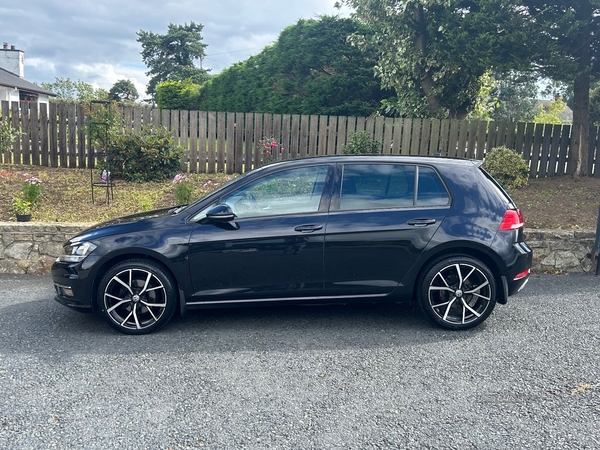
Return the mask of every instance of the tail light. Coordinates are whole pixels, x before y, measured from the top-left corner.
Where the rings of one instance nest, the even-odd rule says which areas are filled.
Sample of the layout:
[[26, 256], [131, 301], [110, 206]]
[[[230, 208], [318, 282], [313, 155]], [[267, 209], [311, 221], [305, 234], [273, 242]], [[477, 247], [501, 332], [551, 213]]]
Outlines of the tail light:
[[499, 231], [506, 231], [521, 229], [524, 225], [523, 215], [519, 209], [508, 209], [505, 213], [503, 220], [499, 228]]

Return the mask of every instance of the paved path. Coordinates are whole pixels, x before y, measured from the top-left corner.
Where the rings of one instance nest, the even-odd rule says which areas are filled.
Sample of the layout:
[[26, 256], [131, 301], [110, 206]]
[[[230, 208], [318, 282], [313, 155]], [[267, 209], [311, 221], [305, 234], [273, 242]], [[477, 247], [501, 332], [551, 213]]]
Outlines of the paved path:
[[466, 332], [449, 332], [431, 326], [417, 309], [399, 305], [302, 307], [199, 311], [174, 321], [158, 334], [136, 337], [117, 334], [99, 318], [73, 312], [52, 301], [53, 291], [49, 277], [0, 276], [0, 449], [176, 449], [183, 448], [248, 449], [276, 448], [305, 449], [345, 448], [566, 449], [600, 449], [600, 278], [589, 276], [535, 276], [523, 292], [498, 308], [482, 327]]

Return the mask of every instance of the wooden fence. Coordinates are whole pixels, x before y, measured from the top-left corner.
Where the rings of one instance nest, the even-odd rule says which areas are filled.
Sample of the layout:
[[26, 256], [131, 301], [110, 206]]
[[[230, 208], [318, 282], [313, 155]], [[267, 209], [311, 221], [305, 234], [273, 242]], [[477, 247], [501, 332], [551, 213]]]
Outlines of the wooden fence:
[[[381, 149], [383, 154], [428, 155], [439, 153], [443, 156], [482, 159], [487, 151], [500, 145], [514, 149], [530, 164], [530, 177], [560, 176], [568, 172], [571, 126], [546, 124], [372, 117], [310, 116], [248, 113], [160, 110], [147, 107], [121, 107], [123, 126], [139, 131], [144, 124], [168, 127], [179, 144], [186, 149], [182, 162], [182, 170], [203, 173], [243, 173], [262, 164], [264, 157], [260, 141], [265, 138], [271, 138], [277, 142], [276, 160], [308, 156], [342, 154], [343, 147], [352, 133], [366, 131], [381, 143]], [[38, 104], [1, 101], [1, 120], [8, 120], [14, 128], [21, 128], [22, 136], [14, 144], [12, 152], [1, 154], [1, 162], [6, 163], [11, 159], [16, 164], [79, 168], [95, 167], [95, 155], [86, 136], [86, 120], [83, 106], [79, 104], [63, 103]], [[600, 134], [598, 128], [592, 128], [590, 135], [589, 174], [600, 178], [600, 170], [596, 170], [597, 150], [600, 146]]]

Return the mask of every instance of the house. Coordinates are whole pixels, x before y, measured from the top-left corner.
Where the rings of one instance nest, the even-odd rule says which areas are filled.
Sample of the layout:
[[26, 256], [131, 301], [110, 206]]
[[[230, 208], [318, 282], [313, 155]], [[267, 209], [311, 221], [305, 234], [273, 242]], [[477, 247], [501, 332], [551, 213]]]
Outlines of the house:
[[21, 101], [48, 104], [50, 97], [56, 97], [56, 94], [42, 88], [24, 79], [24, 51], [16, 49], [14, 45], [10, 46], [4, 42], [0, 52], [0, 101], [10, 101], [8, 102]]
[[[558, 117], [562, 123], [573, 123], [573, 111], [569, 106], [565, 105], [565, 107], [562, 111], [558, 113]], [[536, 111], [542, 108], [545, 112], [549, 112], [552, 102], [557, 100], [561, 98], [560, 96], [556, 96], [553, 100], [536, 100]]]

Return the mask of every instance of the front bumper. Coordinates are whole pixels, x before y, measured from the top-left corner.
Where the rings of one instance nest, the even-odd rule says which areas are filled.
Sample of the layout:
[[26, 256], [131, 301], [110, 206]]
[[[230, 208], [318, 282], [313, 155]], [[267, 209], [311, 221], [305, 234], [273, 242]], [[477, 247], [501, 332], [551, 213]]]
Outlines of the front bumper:
[[86, 279], [81, 277], [81, 273], [77, 270], [78, 264], [68, 264], [59, 262], [55, 262], [52, 267], [51, 273], [56, 293], [54, 300], [63, 305], [80, 312], [93, 312], [93, 307], [91, 297], [88, 289], [86, 285]]

